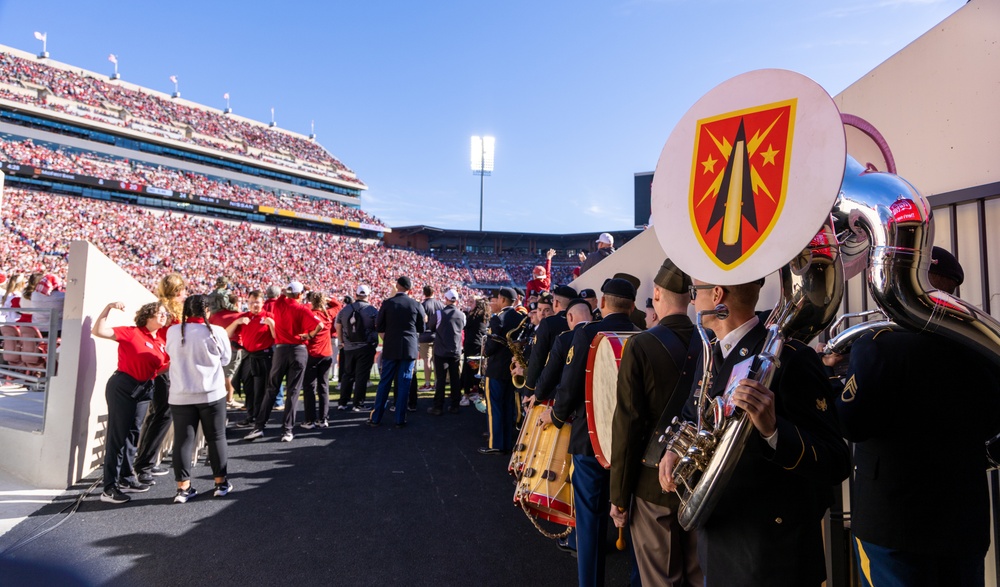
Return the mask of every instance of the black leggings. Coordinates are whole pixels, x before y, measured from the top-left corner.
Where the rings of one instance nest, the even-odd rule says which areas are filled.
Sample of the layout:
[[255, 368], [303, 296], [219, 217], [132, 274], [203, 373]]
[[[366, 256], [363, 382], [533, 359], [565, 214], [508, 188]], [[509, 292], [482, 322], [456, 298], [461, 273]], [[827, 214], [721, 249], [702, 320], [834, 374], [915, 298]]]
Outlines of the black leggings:
[[227, 477], [227, 451], [225, 421], [226, 415], [226, 398], [224, 397], [214, 402], [205, 404], [180, 405], [174, 404], [170, 406], [173, 417], [174, 433], [173, 455], [172, 459], [176, 482], [189, 481], [196, 434], [200, 423], [202, 427], [209, 451], [209, 459], [214, 477]]

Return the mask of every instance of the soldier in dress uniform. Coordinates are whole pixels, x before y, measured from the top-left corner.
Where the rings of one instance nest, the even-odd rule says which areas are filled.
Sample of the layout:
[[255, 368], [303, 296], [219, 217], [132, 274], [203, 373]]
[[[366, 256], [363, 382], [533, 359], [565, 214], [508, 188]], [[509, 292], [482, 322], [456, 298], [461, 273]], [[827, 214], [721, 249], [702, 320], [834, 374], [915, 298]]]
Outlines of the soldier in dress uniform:
[[557, 313], [541, 320], [534, 334], [531, 354], [529, 358], [528, 367], [525, 373], [525, 387], [522, 391], [523, 401], [530, 402], [534, 396], [538, 378], [542, 372], [556, 337], [569, 329], [566, 316], [566, 312], [570, 301], [577, 298], [576, 290], [568, 286], [561, 285], [556, 287], [552, 293], [553, 310]]
[[488, 445], [477, 450], [481, 454], [504, 454], [512, 449], [514, 441], [514, 423], [516, 416], [515, 392], [510, 369], [512, 354], [506, 343], [506, 334], [520, 324], [525, 317], [515, 309], [516, 294], [511, 288], [502, 287], [492, 293], [490, 300], [493, 315], [490, 319], [484, 354], [488, 359], [486, 370], [486, 383], [487, 409], [489, 430]]
[[597, 333], [602, 331], [633, 332], [638, 330], [629, 318], [635, 299], [635, 289], [627, 280], [613, 278], [606, 281], [602, 287], [601, 310], [608, 315], [599, 322], [591, 322], [575, 332], [556, 393], [553, 408], [545, 413], [542, 420], [560, 427], [572, 419], [572, 427], [569, 450], [573, 457], [572, 480], [576, 521], [578, 580], [581, 586], [601, 585], [604, 581], [607, 527], [609, 514], [609, 472], [597, 461], [588, 433], [585, 397], [585, 375], [590, 346]]

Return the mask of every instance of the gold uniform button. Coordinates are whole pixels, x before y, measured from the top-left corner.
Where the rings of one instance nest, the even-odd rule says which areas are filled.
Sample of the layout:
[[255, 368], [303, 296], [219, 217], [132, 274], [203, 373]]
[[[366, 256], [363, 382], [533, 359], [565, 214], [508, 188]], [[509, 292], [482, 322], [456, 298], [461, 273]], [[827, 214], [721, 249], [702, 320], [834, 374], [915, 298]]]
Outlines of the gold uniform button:
[[779, 517], [775, 519], [775, 523], [780, 524], [782, 523], [782, 518]]

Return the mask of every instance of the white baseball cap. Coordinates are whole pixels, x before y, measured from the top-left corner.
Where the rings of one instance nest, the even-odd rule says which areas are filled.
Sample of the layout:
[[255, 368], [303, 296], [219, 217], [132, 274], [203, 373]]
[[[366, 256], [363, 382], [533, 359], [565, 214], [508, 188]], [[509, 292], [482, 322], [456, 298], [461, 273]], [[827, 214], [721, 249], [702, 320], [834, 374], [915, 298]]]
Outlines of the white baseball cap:
[[356, 295], [361, 296], [368, 296], [371, 292], [369, 285], [362, 284], [357, 287]]
[[613, 245], [615, 240], [611, 234], [604, 232], [606, 233], [601, 233], [597, 240], [595, 242], [604, 244]]
[[292, 280], [288, 285], [286, 289], [291, 293], [296, 294], [304, 292], [304, 287], [302, 283]]
[[456, 291], [452, 289], [447, 289], [444, 294], [444, 298], [450, 301], [457, 301], [460, 296]]

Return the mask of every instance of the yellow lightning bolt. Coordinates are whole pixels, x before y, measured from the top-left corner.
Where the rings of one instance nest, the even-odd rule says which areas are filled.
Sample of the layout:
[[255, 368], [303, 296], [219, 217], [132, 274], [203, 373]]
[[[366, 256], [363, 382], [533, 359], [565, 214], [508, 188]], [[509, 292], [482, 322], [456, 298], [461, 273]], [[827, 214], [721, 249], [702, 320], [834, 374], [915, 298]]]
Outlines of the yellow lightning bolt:
[[754, 166], [751, 166], [750, 173], [751, 171], [751, 177], [752, 189], [755, 194], [759, 191], [764, 193], [774, 203], [774, 198], [767, 188]]
[[731, 146], [727, 138], [724, 137], [722, 143], [706, 128], [706, 132], [715, 144], [717, 148], [722, 155], [724, 159], [728, 160], [729, 157], [732, 150], [732, 144]]
[[761, 135], [759, 129], [750, 140], [748, 143], [748, 151], [751, 158], [754, 153], [755, 154], [760, 145], [766, 138], [775, 125], [780, 119], [782, 114], [780, 112], [775, 119]]

